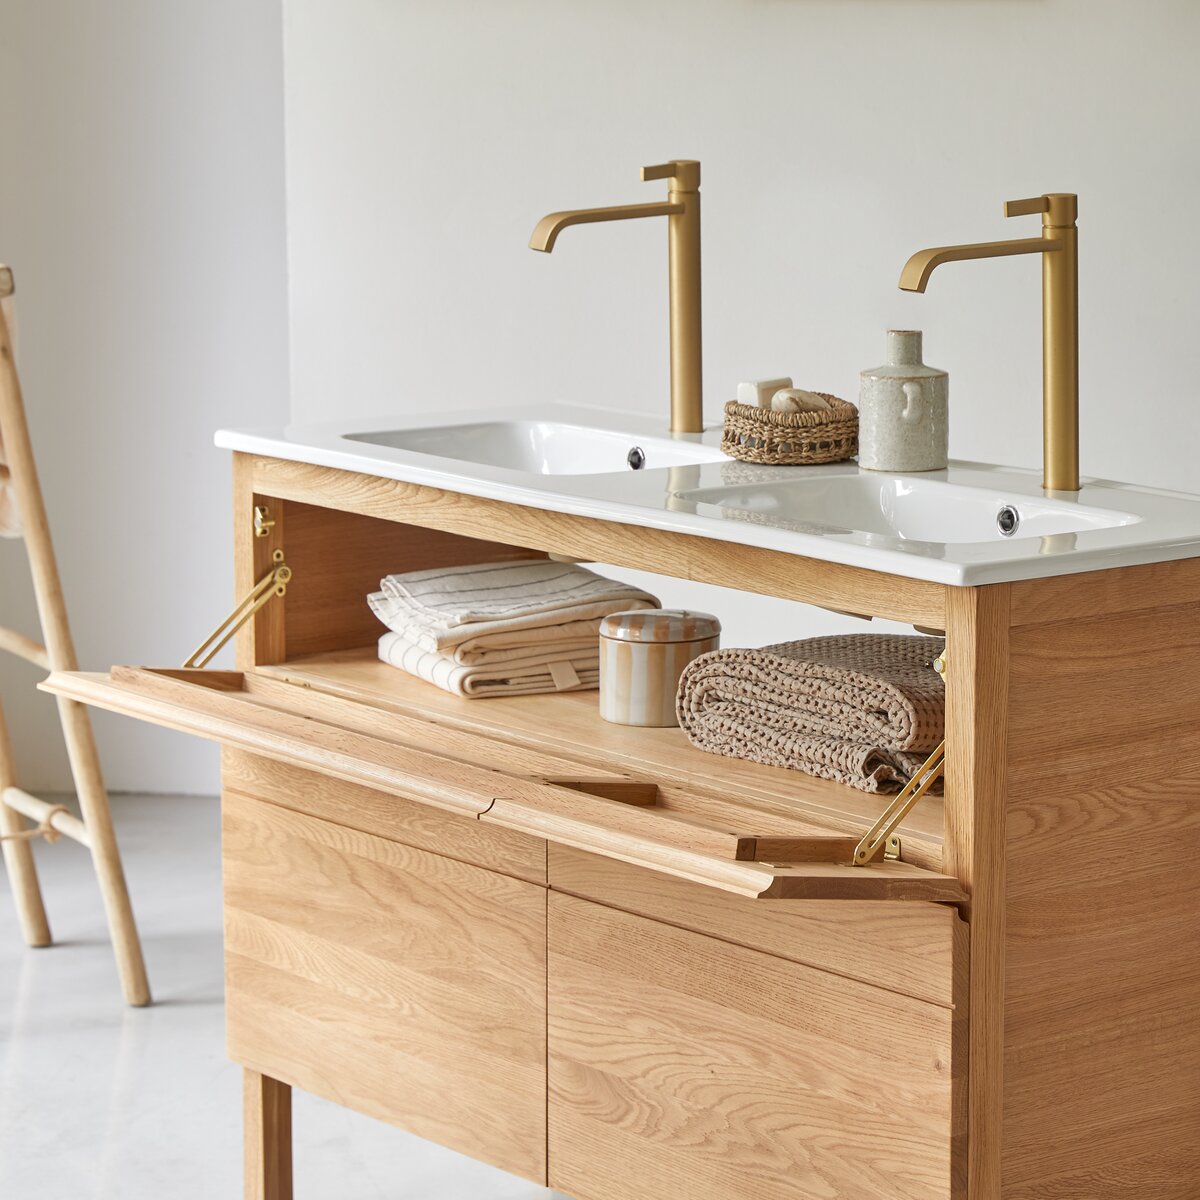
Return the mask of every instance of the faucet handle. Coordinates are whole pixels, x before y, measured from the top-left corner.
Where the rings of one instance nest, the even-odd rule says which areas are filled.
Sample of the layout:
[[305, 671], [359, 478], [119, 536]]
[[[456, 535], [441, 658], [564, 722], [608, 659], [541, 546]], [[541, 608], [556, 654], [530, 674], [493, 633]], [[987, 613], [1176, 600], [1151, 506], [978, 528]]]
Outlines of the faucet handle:
[[1039, 197], [1005, 202], [1004, 211], [1005, 217], [1023, 216], [1049, 212], [1049, 196], [1043, 195]]
[[1043, 214], [1043, 226], [1056, 227], [1074, 225], [1077, 219], [1077, 195], [1069, 193], [1052, 193], [1033, 198], [1005, 202], [1005, 217]]
[[641, 172], [642, 181], [650, 181], [662, 179], [671, 179], [671, 191], [695, 192], [700, 188], [700, 162], [696, 160], [672, 160], [666, 163], [642, 167]]

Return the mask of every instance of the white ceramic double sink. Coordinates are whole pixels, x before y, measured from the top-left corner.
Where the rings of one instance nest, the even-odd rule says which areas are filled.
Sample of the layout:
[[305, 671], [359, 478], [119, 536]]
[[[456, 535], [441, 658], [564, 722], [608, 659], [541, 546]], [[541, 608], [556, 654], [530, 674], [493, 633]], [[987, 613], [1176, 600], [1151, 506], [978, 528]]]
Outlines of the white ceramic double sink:
[[697, 441], [677, 440], [662, 436], [640, 437], [632, 432], [593, 427], [552, 420], [508, 419], [347, 434], [349, 440], [421, 454], [478, 466], [487, 466], [540, 475], [587, 475], [729, 460], [720, 450]]
[[906, 475], [860, 471], [854, 462], [824, 467], [760, 467], [736, 462], [719, 451], [719, 431], [673, 438], [647, 418], [565, 406], [526, 406], [259, 431], [218, 433], [218, 446], [501, 499], [529, 506], [773, 548], [803, 556], [960, 585], [1062, 574], [1200, 554], [1200, 498], [1101, 481], [1086, 481], [1080, 493], [1044, 493], [1037, 473], [955, 462], [945, 471]]

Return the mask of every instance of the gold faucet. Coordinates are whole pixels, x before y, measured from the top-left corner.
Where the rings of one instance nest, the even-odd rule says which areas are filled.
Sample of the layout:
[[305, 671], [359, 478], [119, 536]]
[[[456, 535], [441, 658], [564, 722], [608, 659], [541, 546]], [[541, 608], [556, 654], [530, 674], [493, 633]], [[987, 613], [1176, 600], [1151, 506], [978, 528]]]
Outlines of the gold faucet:
[[1005, 217], [1042, 213], [1042, 237], [926, 249], [915, 253], [904, 266], [899, 283], [901, 289], [923, 293], [933, 269], [945, 262], [1040, 252], [1043, 265], [1043, 367], [1044, 489], [1059, 491], [1079, 491], [1078, 404], [1078, 354], [1077, 195], [1058, 193], [1005, 203]]
[[641, 168], [642, 181], [669, 179], [668, 201], [549, 213], [537, 224], [530, 241], [531, 249], [551, 253], [560, 230], [570, 225], [658, 216], [668, 216], [670, 300], [670, 354], [671, 376], [670, 425], [671, 433], [699, 433], [703, 431], [702, 392], [700, 221], [700, 162], [692, 160], [673, 160], [668, 163]]

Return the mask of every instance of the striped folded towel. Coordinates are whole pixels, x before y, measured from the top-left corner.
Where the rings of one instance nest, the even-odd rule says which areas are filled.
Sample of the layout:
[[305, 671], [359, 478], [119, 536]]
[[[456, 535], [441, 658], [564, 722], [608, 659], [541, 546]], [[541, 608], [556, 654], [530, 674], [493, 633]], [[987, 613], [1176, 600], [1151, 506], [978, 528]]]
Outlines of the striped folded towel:
[[641, 589], [608, 579], [578, 565], [539, 559], [448, 567], [386, 576], [368, 601], [373, 612], [391, 630], [424, 651], [452, 654], [463, 665], [527, 658], [535, 649], [560, 654], [576, 651], [589, 644], [596, 654], [599, 620], [610, 613], [630, 609], [659, 607], [657, 598]]
[[426, 650], [413, 644], [394, 632], [387, 632], [379, 640], [379, 656], [381, 660], [454, 694], [474, 698], [523, 695], [594, 689], [599, 684], [599, 659], [595, 644], [584, 654], [547, 654], [544, 650], [496, 665], [461, 665], [450, 655]]

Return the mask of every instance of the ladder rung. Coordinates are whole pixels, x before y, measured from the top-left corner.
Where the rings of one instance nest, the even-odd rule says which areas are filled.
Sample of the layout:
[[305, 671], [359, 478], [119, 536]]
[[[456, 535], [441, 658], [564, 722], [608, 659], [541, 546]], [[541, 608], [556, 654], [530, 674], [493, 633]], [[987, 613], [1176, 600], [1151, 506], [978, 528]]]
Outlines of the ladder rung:
[[48, 652], [45, 646], [11, 629], [0, 626], [0, 650], [8, 652], [48, 671], [51, 669]]
[[[16, 787], [9, 786], [0, 795], [0, 801], [10, 808], [40, 825], [55, 806]], [[74, 815], [63, 812], [56, 812], [50, 822], [52, 828], [82, 845], [90, 848], [90, 839], [84, 822]]]

